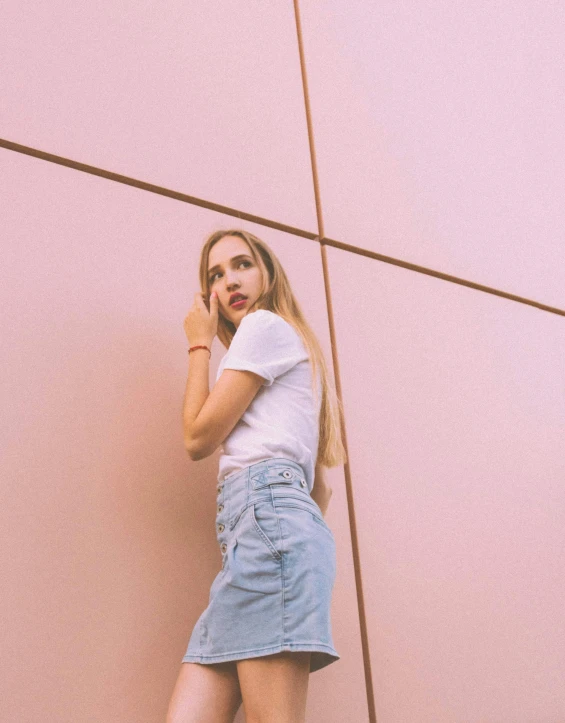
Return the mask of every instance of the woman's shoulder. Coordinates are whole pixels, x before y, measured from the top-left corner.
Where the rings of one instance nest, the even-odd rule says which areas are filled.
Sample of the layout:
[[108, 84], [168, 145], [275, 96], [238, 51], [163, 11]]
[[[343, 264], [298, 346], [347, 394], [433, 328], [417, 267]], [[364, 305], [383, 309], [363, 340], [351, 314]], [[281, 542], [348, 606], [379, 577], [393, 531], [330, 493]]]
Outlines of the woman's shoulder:
[[249, 325], [250, 329], [254, 327], [264, 330], [263, 333], [269, 334], [277, 338], [281, 337], [288, 341], [301, 339], [294, 325], [275, 312], [264, 309], [257, 309], [257, 310], [247, 314], [240, 323], [240, 327], [245, 324], [245, 326]]
[[258, 309], [248, 313], [243, 317], [242, 321], [253, 318], [254, 319], [269, 319], [275, 317], [282, 318], [274, 312], [264, 309]]
[[282, 317], [274, 312], [264, 309], [257, 309], [257, 310], [247, 314], [243, 318], [241, 322], [262, 324], [263, 325], [278, 325], [280, 326], [285, 325], [292, 326]]

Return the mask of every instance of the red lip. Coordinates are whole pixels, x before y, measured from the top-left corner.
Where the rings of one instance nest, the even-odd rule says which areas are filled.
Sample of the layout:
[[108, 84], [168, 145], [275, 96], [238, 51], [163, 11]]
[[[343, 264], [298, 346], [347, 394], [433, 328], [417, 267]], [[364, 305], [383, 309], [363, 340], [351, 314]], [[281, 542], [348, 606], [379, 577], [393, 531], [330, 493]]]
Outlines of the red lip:
[[243, 298], [231, 304], [232, 308], [239, 308], [243, 306], [247, 300], [247, 298]]
[[232, 303], [231, 298], [235, 297], [236, 295], [232, 295], [234, 296], [230, 298], [230, 305], [234, 305], [234, 303], [237, 304], [243, 301], [247, 300], [247, 297], [242, 297], [242, 295], [238, 295], [239, 296], [239, 300], [235, 302]]

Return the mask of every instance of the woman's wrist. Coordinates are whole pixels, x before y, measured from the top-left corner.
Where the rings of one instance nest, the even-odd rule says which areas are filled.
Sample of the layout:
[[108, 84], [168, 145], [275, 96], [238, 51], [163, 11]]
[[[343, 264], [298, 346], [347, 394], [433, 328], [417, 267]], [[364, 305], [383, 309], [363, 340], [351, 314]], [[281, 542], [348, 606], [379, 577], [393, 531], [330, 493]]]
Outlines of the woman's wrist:
[[207, 352], [210, 359], [211, 353], [211, 348], [212, 344], [208, 341], [204, 341], [200, 342], [194, 342], [189, 345], [188, 354], [190, 358], [191, 354], [196, 352], [200, 350]]

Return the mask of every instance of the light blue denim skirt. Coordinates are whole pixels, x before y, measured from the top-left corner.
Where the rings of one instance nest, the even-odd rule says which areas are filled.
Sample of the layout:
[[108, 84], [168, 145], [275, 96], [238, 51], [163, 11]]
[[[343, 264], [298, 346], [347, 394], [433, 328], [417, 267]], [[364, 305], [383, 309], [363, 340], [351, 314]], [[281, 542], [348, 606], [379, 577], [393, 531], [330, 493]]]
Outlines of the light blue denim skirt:
[[310, 673], [320, 669], [339, 659], [332, 638], [330, 606], [336, 571], [336, 547], [333, 533], [326, 523], [319, 507], [309, 494], [303, 468], [292, 460], [278, 457], [259, 462], [219, 480], [217, 490], [216, 536], [222, 555], [222, 568], [211, 584], [208, 605], [195, 624], [183, 662], [210, 664], [259, 657], [285, 651], [311, 651]]

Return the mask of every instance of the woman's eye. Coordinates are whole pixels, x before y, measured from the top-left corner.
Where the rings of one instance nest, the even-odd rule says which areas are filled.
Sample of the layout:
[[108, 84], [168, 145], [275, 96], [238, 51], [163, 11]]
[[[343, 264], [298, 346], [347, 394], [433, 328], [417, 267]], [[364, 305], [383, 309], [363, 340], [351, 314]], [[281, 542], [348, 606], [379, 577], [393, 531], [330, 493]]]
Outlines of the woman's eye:
[[[210, 277], [209, 282], [212, 283], [217, 275], [221, 273], [222, 272], [216, 272], [215, 274]], [[248, 267], [252, 265], [250, 261], [241, 261], [239, 265], [240, 266], [243, 264], [247, 264]]]

